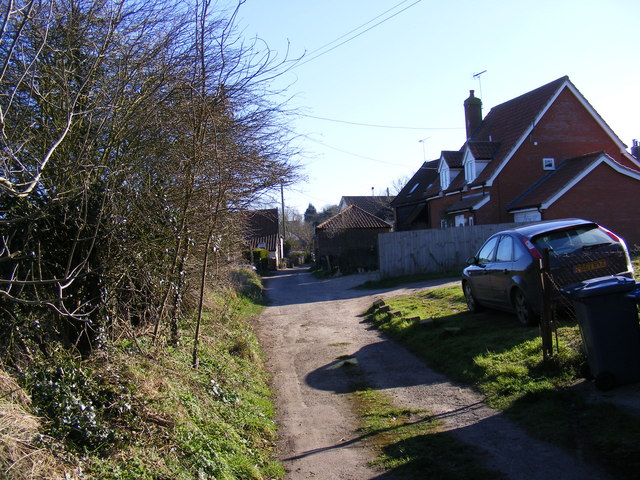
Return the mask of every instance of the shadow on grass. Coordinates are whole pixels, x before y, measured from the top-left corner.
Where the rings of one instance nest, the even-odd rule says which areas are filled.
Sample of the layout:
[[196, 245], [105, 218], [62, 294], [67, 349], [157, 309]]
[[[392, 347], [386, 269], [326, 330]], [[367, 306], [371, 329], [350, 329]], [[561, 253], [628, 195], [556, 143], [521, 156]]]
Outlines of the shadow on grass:
[[406, 438], [384, 447], [380, 453], [382, 458], [391, 464], [398, 463], [400, 464], [374, 478], [380, 480], [394, 480], [423, 478], [428, 479], [453, 480], [499, 480], [507, 478], [503, 473], [481, 466], [487, 461], [477, 449], [464, 446], [449, 433], [434, 433]]
[[586, 402], [583, 394], [572, 389], [562, 389], [528, 394], [517, 400], [504, 413], [528, 431], [532, 436], [561, 446], [586, 462], [600, 465], [616, 478], [629, 479], [640, 479], [640, 446], [638, 442], [640, 435], [640, 420], [636, 415], [631, 415], [609, 403], [603, 402], [594, 403]]
[[488, 352], [500, 353], [508, 351], [521, 343], [533, 340], [539, 337], [538, 327], [523, 328], [515, 320], [513, 315], [492, 311], [475, 314], [464, 312], [438, 317], [428, 324], [421, 324], [415, 321], [411, 322], [401, 318], [392, 318], [375, 316], [370, 318], [373, 326], [393, 338], [399, 341], [430, 366], [453, 380], [475, 385], [479, 372], [474, 359]]

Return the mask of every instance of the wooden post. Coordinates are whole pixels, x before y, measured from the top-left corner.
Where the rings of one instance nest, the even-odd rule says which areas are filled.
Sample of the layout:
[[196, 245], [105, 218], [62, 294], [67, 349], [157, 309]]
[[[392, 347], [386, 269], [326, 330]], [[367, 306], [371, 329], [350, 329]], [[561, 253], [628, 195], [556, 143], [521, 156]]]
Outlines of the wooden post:
[[550, 275], [549, 260], [549, 248], [544, 248], [542, 257], [540, 270], [542, 289], [542, 308], [540, 324], [540, 328], [542, 343], [543, 360], [553, 357], [553, 343], [552, 320], [552, 300], [551, 298], [552, 288], [549, 276]]

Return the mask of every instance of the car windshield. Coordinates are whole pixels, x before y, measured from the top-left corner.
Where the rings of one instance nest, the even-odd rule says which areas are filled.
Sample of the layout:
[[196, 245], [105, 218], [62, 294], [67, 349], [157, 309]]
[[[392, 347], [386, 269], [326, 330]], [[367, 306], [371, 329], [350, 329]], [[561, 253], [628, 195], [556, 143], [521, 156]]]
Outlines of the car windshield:
[[551, 253], [556, 255], [572, 253], [585, 248], [611, 244], [616, 242], [610, 236], [596, 226], [587, 225], [578, 227], [545, 233], [537, 236], [532, 239], [533, 244], [541, 251], [547, 247]]

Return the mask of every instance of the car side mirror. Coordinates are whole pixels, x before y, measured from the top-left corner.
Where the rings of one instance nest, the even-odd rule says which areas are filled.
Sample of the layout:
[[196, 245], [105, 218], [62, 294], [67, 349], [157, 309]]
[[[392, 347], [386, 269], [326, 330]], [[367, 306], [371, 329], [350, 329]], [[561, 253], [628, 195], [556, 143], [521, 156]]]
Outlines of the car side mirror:
[[475, 257], [469, 257], [467, 260], [467, 265], [477, 265], [478, 261], [477, 257], [473, 256]]

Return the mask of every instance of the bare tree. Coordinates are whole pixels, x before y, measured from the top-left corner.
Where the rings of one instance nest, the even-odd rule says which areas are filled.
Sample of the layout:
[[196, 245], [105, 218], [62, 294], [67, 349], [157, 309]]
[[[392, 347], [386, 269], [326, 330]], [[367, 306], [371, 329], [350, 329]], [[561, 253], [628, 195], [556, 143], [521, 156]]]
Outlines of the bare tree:
[[219, 267], [222, 249], [229, 249], [242, 230], [236, 214], [261, 196], [297, 179], [297, 167], [291, 163], [290, 134], [283, 121], [285, 112], [282, 105], [273, 102], [267, 85], [287, 66], [287, 60], [276, 61], [269, 51], [241, 41], [234, 30], [235, 16], [243, 1], [225, 18], [208, 0], [187, 4], [165, 0], [11, 0], [3, 9], [0, 45], [0, 311], [13, 333], [27, 331], [30, 339], [46, 350], [46, 338], [56, 338], [87, 353], [107, 334], [132, 334], [136, 327], [152, 324], [157, 338], [168, 316], [171, 341], [178, 342], [178, 321], [186, 298], [200, 320], [206, 285], [218, 280], [208, 267], [213, 257]]

